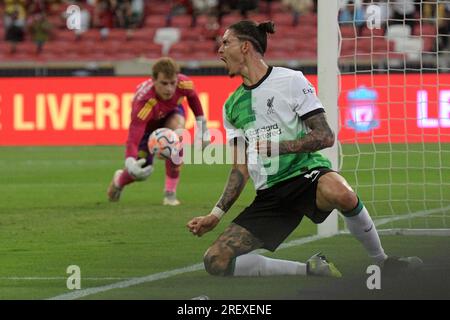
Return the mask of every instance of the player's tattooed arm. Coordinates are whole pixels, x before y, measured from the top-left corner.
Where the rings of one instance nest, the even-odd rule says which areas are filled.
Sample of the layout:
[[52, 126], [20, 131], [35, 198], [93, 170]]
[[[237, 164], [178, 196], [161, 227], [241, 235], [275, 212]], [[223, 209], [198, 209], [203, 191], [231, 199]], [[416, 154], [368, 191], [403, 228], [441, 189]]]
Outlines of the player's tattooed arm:
[[245, 186], [249, 178], [249, 175], [247, 167], [245, 152], [245, 145], [238, 142], [238, 140], [234, 140], [232, 145], [231, 145], [234, 162], [229, 176], [228, 181], [221, 197], [216, 205], [225, 212], [227, 212], [238, 198]]
[[286, 141], [280, 142], [279, 151], [280, 154], [311, 152], [317, 151], [326, 148], [330, 147], [334, 144], [335, 136], [332, 130], [329, 126], [326, 120], [325, 113], [319, 113], [308, 118], [304, 123], [312, 130], [307, 134], [298, 140]]

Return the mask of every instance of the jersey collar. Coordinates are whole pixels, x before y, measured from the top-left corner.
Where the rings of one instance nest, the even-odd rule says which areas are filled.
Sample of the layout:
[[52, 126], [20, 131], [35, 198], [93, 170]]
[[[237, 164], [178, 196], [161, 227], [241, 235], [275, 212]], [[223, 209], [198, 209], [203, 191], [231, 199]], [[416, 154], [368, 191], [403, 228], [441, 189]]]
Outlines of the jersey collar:
[[255, 84], [250, 86], [243, 84], [244, 89], [249, 90], [255, 89], [256, 88], [263, 83], [265, 79], [269, 76], [273, 68], [272, 66], [269, 66], [267, 71], [265, 75]]

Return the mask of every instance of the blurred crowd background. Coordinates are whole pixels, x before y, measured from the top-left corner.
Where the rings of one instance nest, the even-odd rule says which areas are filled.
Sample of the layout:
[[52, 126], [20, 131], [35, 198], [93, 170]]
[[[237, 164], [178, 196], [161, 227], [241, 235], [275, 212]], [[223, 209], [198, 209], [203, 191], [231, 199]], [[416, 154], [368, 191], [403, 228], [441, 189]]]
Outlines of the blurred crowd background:
[[[0, 24], [0, 62], [33, 61], [38, 63], [61, 61], [121, 61], [142, 58], [155, 59], [163, 55], [169, 55], [178, 60], [201, 62], [216, 61], [220, 37], [228, 25], [243, 19], [251, 19], [259, 22], [271, 19], [275, 22], [277, 30], [270, 41], [266, 58], [272, 60], [315, 64], [317, 52], [317, 0], [75, 0], [0, 0], [1, 17]], [[359, 54], [376, 61], [385, 59], [392, 53], [414, 61], [421, 57], [413, 54], [404, 54], [411, 51], [434, 53], [449, 51], [450, 1], [385, 0], [341, 0], [340, 5], [339, 20], [342, 38], [341, 57], [353, 57]], [[69, 30], [67, 26], [67, 9], [74, 4], [80, 9], [80, 30]], [[374, 4], [380, 7], [380, 29], [367, 28], [367, 7]], [[391, 28], [410, 41], [396, 42], [387, 31]]]

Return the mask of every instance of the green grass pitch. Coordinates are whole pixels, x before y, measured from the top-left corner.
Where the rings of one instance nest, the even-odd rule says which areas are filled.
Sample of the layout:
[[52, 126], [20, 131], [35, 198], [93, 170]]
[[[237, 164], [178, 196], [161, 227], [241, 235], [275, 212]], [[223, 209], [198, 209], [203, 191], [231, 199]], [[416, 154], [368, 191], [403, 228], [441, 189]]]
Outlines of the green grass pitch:
[[[157, 160], [155, 172], [148, 181], [131, 185], [125, 190], [119, 203], [109, 203], [106, 198], [106, 189], [114, 171], [123, 165], [123, 147], [1, 147], [0, 153], [0, 299], [45, 299], [72, 292], [66, 288], [66, 267], [77, 264], [81, 270], [81, 289], [113, 284], [127, 279], [160, 273], [201, 263], [204, 251], [237, 213], [250, 203], [255, 193], [250, 183], [236, 204], [214, 231], [199, 239], [192, 236], [184, 226], [192, 216], [207, 214], [222, 192], [229, 170], [228, 165], [187, 165], [183, 168], [178, 194], [183, 205], [176, 207], [161, 206], [164, 184], [164, 163]], [[201, 270], [184, 273], [164, 279], [85, 296], [84, 299], [187, 299], [204, 294], [213, 299], [293, 299], [316, 298], [404, 298], [402, 287], [412, 297], [449, 297], [449, 293], [439, 288], [448, 288], [449, 283], [443, 284], [440, 274], [450, 274], [450, 239], [446, 237], [383, 236], [382, 241], [387, 252], [397, 255], [420, 255], [426, 263], [426, 268], [419, 274], [383, 280], [382, 290], [373, 293], [365, 287], [366, 267], [370, 262], [360, 245], [351, 236], [339, 236], [267, 253], [268, 256], [303, 261], [316, 252], [321, 250], [334, 261], [344, 274], [342, 279], [307, 278], [303, 277], [251, 278], [213, 278]], [[385, 227], [450, 228], [450, 195], [447, 182], [450, 177], [449, 145], [387, 146], [379, 145], [357, 149], [346, 146], [343, 173], [352, 185], [358, 185], [357, 191], [376, 219], [409, 212], [416, 212], [436, 208], [447, 208], [432, 215], [389, 223]], [[286, 242], [316, 234], [315, 227], [306, 218]], [[344, 297], [338, 288], [351, 288]], [[430, 170], [419, 169], [426, 163]], [[373, 183], [382, 186], [374, 188]]]

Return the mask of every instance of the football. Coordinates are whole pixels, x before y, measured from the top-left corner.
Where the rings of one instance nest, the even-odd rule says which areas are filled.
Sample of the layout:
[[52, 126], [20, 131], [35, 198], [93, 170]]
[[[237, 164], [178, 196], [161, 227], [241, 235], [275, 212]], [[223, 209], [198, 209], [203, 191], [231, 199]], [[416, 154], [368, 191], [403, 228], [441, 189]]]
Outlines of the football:
[[151, 153], [156, 156], [160, 158], [169, 159], [180, 151], [181, 144], [179, 136], [172, 130], [168, 128], [159, 128], [151, 133], [148, 142], [148, 148]]

